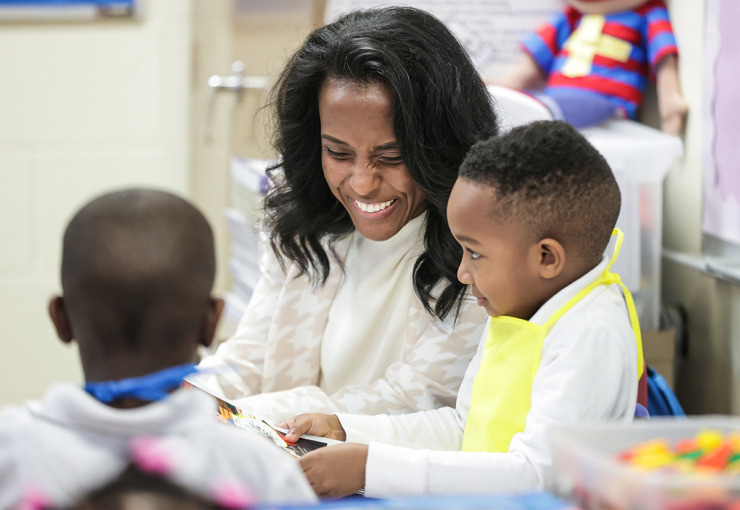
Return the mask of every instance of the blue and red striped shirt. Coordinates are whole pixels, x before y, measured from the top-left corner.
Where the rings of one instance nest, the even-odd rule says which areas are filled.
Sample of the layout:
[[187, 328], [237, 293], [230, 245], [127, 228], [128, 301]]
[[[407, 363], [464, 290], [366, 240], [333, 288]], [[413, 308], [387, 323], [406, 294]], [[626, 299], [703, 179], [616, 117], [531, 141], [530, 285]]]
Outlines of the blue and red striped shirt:
[[523, 49], [530, 54], [548, 77], [546, 89], [569, 89], [573, 91], [587, 91], [599, 94], [625, 110], [630, 118], [635, 118], [638, 109], [641, 105], [648, 78], [654, 78], [659, 64], [665, 56], [679, 54], [665, 4], [662, 0], [650, 0], [634, 10], [605, 14], [601, 36], [610, 36], [630, 45], [628, 56], [624, 61], [596, 52], [592, 59], [589, 72], [582, 76], [574, 76], [563, 72], [563, 68], [572, 56], [565, 44], [580, 25], [584, 15], [572, 7], [568, 7], [522, 42]]

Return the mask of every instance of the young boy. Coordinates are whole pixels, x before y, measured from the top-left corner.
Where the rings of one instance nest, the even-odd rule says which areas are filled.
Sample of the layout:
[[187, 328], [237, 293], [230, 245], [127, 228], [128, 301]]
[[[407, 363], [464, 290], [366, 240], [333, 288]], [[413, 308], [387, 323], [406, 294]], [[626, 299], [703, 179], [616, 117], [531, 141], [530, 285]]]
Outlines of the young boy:
[[249, 486], [258, 500], [315, 502], [315, 497], [296, 462], [265, 438], [217, 421], [216, 403], [199, 391], [178, 389], [185, 374], [195, 371], [193, 362], [199, 345], [210, 345], [224, 303], [210, 294], [215, 272], [213, 233], [204, 216], [185, 200], [163, 191], [132, 189], [105, 194], [83, 207], [70, 222], [64, 235], [61, 272], [63, 295], [52, 298], [48, 310], [59, 337], [65, 344], [76, 340], [86, 382], [85, 389], [67, 382], [54, 385], [41, 401], [28, 403], [24, 408], [6, 408], [0, 415], [0, 508], [15, 508], [30, 500], [56, 507], [71, 505], [92, 490], [117, 477], [132, 462], [132, 446], [143, 437], [155, 439], [173, 453], [174, 459], [163, 458], [154, 469], [170, 469], [169, 463], [177, 464], [177, 481], [207, 498], [212, 492], [212, 484], [225, 481]]
[[530, 491], [548, 487], [553, 478], [552, 460], [547, 440], [548, 426], [589, 421], [633, 421], [643, 365], [639, 328], [631, 297], [609, 270], [612, 260], [604, 254], [620, 210], [620, 190], [606, 161], [574, 128], [563, 122], [536, 122], [475, 144], [463, 162], [448, 204], [448, 223], [463, 252], [457, 278], [467, 284], [491, 318], [459, 391], [456, 407], [398, 416], [302, 415], [289, 421], [290, 439], [303, 432], [354, 442], [320, 449], [300, 459], [305, 473], [319, 496], [342, 496], [364, 487], [366, 496], [436, 493]]

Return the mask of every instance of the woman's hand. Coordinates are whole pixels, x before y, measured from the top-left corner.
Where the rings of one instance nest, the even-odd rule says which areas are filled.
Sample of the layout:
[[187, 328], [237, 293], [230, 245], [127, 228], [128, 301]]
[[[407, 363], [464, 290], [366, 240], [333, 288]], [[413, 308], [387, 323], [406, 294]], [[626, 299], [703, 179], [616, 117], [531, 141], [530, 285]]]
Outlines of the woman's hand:
[[289, 429], [284, 438], [288, 441], [296, 441], [304, 434], [330, 438], [342, 441], [346, 440], [346, 434], [337, 416], [333, 415], [317, 413], [309, 413], [296, 416], [279, 425], [280, 428]]
[[321, 498], [337, 498], [347, 496], [355, 493], [365, 486], [365, 470], [369, 446], [357, 443], [346, 443], [319, 448], [298, 459], [304, 473], [315, 493]]

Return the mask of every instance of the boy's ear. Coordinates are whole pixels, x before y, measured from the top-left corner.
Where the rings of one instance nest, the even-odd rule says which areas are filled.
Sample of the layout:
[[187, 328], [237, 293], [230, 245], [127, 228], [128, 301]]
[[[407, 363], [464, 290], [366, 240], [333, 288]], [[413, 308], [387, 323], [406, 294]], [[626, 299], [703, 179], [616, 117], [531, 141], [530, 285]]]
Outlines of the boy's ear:
[[544, 238], [539, 241], [537, 245], [539, 266], [539, 273], [542, 278], [547, 279], [551, 279], [556, 277], [562, 273], [565, 267], [566, 257], [565, 251], [563, 245], [557, 240], [550, 238]]
[[208, 310], [202, 328], [199, 341], [204, 347], [208, 347], [212, 344], [219, 321], [224, 308], [225, 302], [222, 298], [209, 297]]
[[58, 336], [63, 343], [71, 343], [74, 337], [71, 325], [62, 296], [57, 295], [50, 300], [48, 310], [51, 320], [56, 330]]

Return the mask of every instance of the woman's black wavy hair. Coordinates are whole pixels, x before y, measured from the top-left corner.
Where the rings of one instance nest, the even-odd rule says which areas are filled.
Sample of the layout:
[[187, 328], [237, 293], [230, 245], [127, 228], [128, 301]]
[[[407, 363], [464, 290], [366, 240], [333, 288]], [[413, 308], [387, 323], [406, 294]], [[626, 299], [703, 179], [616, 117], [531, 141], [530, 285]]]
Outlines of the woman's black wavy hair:
[[466, 287], [455, 278], [462, 250], [451, 234], [446, 221], [446, 206], [461, 163], [469, 148], [477, 141], [497, 133], [497, 121], [489, 93], [461, 44], [442, 22], [425, 11], [407, 7], [390, 7], [351, 12], [312, 32], [285, 66], [272, 91], [277, 128], [273, 143], [282, 160], [268, 172], [274, 184], [265, 201], [266, 219], [272, 249], [291, 260], [317, 284], [324, 284], [329, 272], [329, 256], [321, 243], [328, 240], [329, 246], [338, 238], [354, 229], [349, 213], [332, 194], [324, 178], [321, 161], [320, 123], [318, 105], [319, 90], [328, 79], [385, 84], [392, 94], [394, 132], [404, 161], [412, 177], [426, 192], [428, 212], [424, 237], [425, 251], [414, 264], [413, 287], [429, 313], [443, 319], [453, 310], [458, 311]]

